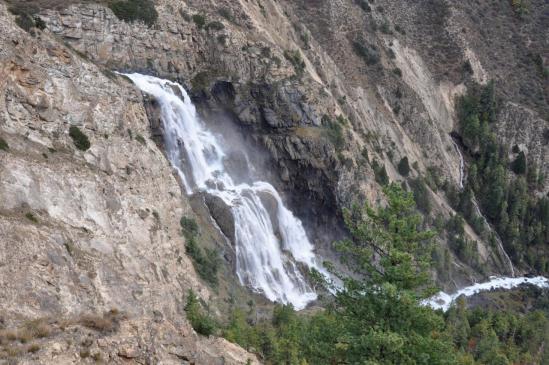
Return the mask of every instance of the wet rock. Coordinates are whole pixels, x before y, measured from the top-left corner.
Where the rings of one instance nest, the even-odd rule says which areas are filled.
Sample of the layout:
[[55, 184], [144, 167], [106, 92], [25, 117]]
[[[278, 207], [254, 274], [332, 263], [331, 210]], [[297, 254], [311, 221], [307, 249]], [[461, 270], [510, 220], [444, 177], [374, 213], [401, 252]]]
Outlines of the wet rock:
[[219, 227], [225, 236], [234, 244], [235, 240], [235, 230], [234, 217], [232, 213], [231, 208], [220, 198], [214, 195], [209, 194], [205, 194], [204, 200], [212, 217], [216, 222]]

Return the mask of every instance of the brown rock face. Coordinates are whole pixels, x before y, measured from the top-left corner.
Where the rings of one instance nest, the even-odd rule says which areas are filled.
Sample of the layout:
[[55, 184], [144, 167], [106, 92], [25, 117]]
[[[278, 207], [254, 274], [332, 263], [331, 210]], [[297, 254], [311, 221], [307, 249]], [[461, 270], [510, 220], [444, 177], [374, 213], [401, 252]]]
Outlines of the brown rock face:
[[[23, 351], [17, 360], [22, 364], [57, 364], [78, 363], [91, 359], [107, 363], [217, 364], [221, 361], [232, 364], [244, 364], [248, 358], [256, 361], [254, 356], [225, 341], [205, 338], [197, 335], [187, 322], [183, 308], [188, 289], [192, 289], [207, 301], [210, 296], [209, 290], [201, 283], [185, 253], [184, 238], [180, 236], [179, 219], [191, 209], [161, 150], [151, 140], [151, 125], [160, 129], [159, 118], [148, 118], [141, 95], [125, 78], [115, 76], [83, 58], [62, 43], [49, 32], [36, 31], [34, 37], [18, 27], [4, 5], [0, 4], [0, 135], [10, 148], [0, 151], [0, 321], [6, 329], [22, 329], [29, 320], [40, 319], [40, 336], [29, 341], [40, 349], [34, 353]], [[91, 146], [87, 151], [78, 151], [68, 132], [70, 125], [76, 125], [89, 139]], [[113, 310], [118, 313], [115, 326], [113, 316], [101, 314]], [[81, 36], [81, 31], [73, 27], [75, 40]], [[10, 355], [0, 351], [0, 363]], [[150, 105], [148, 115], [155, 115], [156, 109]], [[19, 341], [9, 345], [23, 348]]]

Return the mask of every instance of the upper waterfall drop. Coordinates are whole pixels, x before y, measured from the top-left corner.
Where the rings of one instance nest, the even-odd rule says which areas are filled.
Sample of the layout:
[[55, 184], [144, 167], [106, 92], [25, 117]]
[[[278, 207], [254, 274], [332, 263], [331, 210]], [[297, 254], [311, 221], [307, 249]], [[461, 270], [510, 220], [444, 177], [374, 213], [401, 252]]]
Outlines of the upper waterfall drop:
[[[160, 105], [167, 156], [170, 162], [180, 176], [188, 195], [200, 191], [204, 191], [222, 199], [231, 209], [235, 224], [236, 272], [241, 284], [248, 285], [271, 300], [291, 304], [297, 309], [302, 309], [317, 296], [298, 269], [296, 262], [300, 262], [311, 268], [315, 269], [327, 276], [326, 270], [319, 264], [314, 251], [300, 220], [295, 217], [284, 205], [280, 196], [271, 184], [261, 181], [257, 181], [250, 184], [236, 183], [224, 167], [225, 152], [220, 139], [209, 131], [199, 117], [187, 93], [180, 84], [150, 76], [134, 73], [124, 75], [129, 78], [144, 92], [153, 96]], [[260, 194], [269, 194], [276, 202], [276, 223], [272, 220], [267, 208], [262, 201]], [[280, 238], [274, 233], [280, 231]], [[182, 160], [187, 163], [183, 167]]]

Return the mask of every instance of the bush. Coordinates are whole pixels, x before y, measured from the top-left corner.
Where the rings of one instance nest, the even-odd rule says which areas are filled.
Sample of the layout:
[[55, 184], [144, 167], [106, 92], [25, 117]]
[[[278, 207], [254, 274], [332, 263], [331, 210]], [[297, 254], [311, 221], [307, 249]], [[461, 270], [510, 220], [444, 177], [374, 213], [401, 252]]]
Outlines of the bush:
[[183, 216], [180, 221], [180, 224], [183, 230], [184, 235], [189, 239], [197, 236], [199, 232], [199, 228], [197, 223], [196, 222], [193, 218], [190, 218]]
[[512, 171], [517, 174], [525, 174], [526, 172], [526, 158], [525, 154], [522, 150], [518, 155], [516, 159], [512, 162], [511, 167]]
[[83, 326], [101, 333], [106, 333], [113, 332], [117, 328], [118, 324], [118, 316], [119, 314], [117, 310], [111, 310], [103, 315], [91, 314], [82, 315], [77, 322]]
[[198, 14], [196, 14], [192, 16], [192, 19], [195, 24], [196, 24], [198, 29], [202, 29], [206, 23], [206, 19], [205, 16]]
[[7, 151], [9, 148], [9, 146], [7, 142], [1, 137], [0, 138], [0, 150], [2, 150]]
[[371, 8], [367, 0], [355, 0], [356, 4], [363, 10], [368, 13], [371, 12]]
[[429, 196], [429, 192], [425, 183], [422, 178], [417, 178], [419, 179], [412, 180], [410, 183], [413, 193], [416, 204], [419, 210], [425, 213], [430, 213], [431, 209], [431, 204]]
[[368, 65], [374, 65], [378, 63], [380, 59], [379, 52], [375, 46], [371, 45], [364, 45], [362, 41], [354, 41], [353, 44], [353, 48], [356, 54], [362, 58], [366, 63]]
[[85, 151], [89, 149], [91, 145], [89, 140], [87, 136], [76, 126], [71, 126], [69, 130], [69, 134], [70, 136], [73, 140], [74, 145], [80, 150]]
[[199, 301], [197, 297], [193, 291], [189, 290], [186, 304], [184, 309], [187, 314], [187, 317], [191, 324], [191, 325], [196, 332], [202, 335], [207, 336], [213, 335], [216, 331], [218, 326], [215, 320], [209, 315], [202, 313], [202, 309]]
[[303, 72], [306, 66], [304, 61], [299, 50], [295, 50], [291, 51], [287, 49], [284, 53], [285, 58], [293, 65], [295, 72], [297, 75], [301, 75]]
[[128, 22], [141, 21], [150, 27], [156, 23], [158, 16], [158, 14], [155, 8], [152, 0], [118, 0], [120, 1], [115, 1], [109, 4], [109, 7], [119, 19]]
[[25, 214], [25, 217], [29, 220], [34, 223], [38, 223], [38, 219], [32, 214], [34, 213], [29, 212]]
[[187, 239], [186, 250], [187, 253], [192, 259], [196, 270], [200, 276], [202, 278], [211, 285], [215, 287], [218, 285], [218, 279], [217, 275], [220, 263], [219, 254], [217, 250], [199, 247], [196, 238], [192, 237]]
[[38, 29], [42, 30], [46, 29], [46, 24], [43, 20], [43, 19], [38, 16], [34, 16], [33, 19], [34, 19], [35, 27]]
[[322, 119], [322, 123], [324, 124], [327, 129], [326, 130], [327, 135], [332, 144], [333, 144], [336, 151], [340, 151], [344, 146], [345, 141], [344, 136], [344, 126], [346, 122], [344, 118], [340, 116], [337, 117], [336, 121], [331, 120], [328, 116], [324, 115]]
[[400, 161], [398, 165], [398, 170], [401, 175], [405, 177], [409, 175], [410, 169], [410, 168], [407, 156], [404, 156]]
[[383, 164], [379, 164], [377, 160], [373, 160], [372, 167], [374, 171], [375, 179], [379, 184], [384, 186], [389, 184], [389, 178], [386, 171], [385, 167]]
[[213, 21], [209, 23], [205, 26], [206, 31], [207, 30], [210, 30], [219, 31], [224, 29], [225, 28], [224, 24], [218, 21]]

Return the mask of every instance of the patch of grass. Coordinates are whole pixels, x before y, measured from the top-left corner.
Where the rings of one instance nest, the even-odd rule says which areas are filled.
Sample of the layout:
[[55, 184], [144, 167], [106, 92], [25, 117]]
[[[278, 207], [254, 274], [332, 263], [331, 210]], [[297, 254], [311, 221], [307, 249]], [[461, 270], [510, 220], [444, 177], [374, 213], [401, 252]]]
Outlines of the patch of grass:
[[87, 136], [76, 126], [71, 126], [69, 130], [69, 135], [73, 140], [74, 145], [80, 150], [85, 151], [89, 149], [91, 145], [91, 144]]
[[120, 313], [116, 310], [112, 310], [101, 315], [95, 314], [86, 314], [82, 315], [77, 319], [77, 323], [83, 326], [94, 330], [101, 333], [108, 333], [112, 332], [118, 328]]
[[196, 24], [198, 29], [201, 29], [205, 26], [206, 22], [206, 18], [204, 15], [198, 14], [194, 14], [192, 17], [193, 22]]
[[40, 346], [37, 344], [32, 344], [27, 348], [27, 352], [31, 353], [35, 353], [39, 351], [40, 350]]
[[25, 215], [25, 217], [29, 220], [34, 223], [38, 223], [38, 219], [34, 216], [34, 214], [30, 212], [27, 212]]
[[141, 21], [150, 27], [155, 24], [158, 18], [158, 14], [152, 0], [126, 0], [124, 1], [114, 1], [109, 4], [109, 7], [118, 18], [126, 22], [132, 22]]
[[7, 142], [1, 137], [0, 138], [0, 150], [6, 151], [9, 150], [9, 146]]

